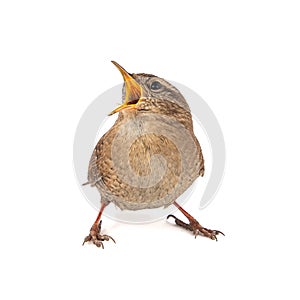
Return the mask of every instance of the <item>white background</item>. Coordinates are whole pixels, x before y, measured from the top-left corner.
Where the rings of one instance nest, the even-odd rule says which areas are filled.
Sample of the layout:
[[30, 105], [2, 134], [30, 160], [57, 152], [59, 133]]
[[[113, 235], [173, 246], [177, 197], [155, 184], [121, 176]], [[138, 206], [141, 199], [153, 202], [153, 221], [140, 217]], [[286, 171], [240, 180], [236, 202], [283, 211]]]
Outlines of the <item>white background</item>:
[[[1, 57], [0, 67], [1, 189], [0, 227], [1, 233], [1, 299], [61, 299], [65, 298], [96, 299], [252, 299], [272, 298], [299, 299], [299, 168], [300, 45], [299, 41], [300, 11], [298, 1], [126, 1], [0, 1]], [[104, 230], [117, 240], [117, 244], [107, 243], [104, 250], [88, 245], [80, 246], [97, 213], [85, 200], [78, 188], [73, 172], [72, 155], [73, 139], [77, 124], [87, 105], [103, 91], [121, 82], [121, 77], [110, 62], [113, 58], [130, 71], [152, 73], [187, 85], [203, 97], [214, 111], [224, 131], [227, 149], [226, 172], [222, 187], [213, 203], [203, 211], [196, 209], [200, 199], [191, 200], [186, 207], [206, 226], [224, 231], [227, 235], [216, 242], [199, 237], [195, 240], [192, 235], [165, 222], [143, 225], [126, 225], [104, 218]]]

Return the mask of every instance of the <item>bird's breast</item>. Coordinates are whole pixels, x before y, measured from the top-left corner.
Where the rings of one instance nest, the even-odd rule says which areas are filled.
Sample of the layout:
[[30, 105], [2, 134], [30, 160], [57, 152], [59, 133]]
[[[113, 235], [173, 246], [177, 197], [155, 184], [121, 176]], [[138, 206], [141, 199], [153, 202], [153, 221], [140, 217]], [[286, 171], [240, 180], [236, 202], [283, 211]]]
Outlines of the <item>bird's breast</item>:
[[107, 195], [115, 203], [122, 208], [137, 209], [155, 207], [171, 204], [176, 198], [186, 190], [199, 175], [200, 166], [199, 155], [199, 148], [193, 132], [185, 128], [183, 124], [177, 121], [162, 115], [156, 115], [147, 114], [147, 116], [138, 116], [115, 124], [108, 134], [106, 138], [109, 142], [105, 144], [104, 154], [99, 165]]

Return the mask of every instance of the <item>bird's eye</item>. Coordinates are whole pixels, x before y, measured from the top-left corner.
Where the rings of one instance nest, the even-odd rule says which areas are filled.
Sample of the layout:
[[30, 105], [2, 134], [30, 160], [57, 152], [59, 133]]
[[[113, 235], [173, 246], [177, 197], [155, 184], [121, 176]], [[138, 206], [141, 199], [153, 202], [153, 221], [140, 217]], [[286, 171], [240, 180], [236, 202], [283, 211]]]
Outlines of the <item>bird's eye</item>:
[[162, 86], [160, 82], [156, 81], [152, 82], [150, 89], [151, 87], [151, 90], [159, 90]]

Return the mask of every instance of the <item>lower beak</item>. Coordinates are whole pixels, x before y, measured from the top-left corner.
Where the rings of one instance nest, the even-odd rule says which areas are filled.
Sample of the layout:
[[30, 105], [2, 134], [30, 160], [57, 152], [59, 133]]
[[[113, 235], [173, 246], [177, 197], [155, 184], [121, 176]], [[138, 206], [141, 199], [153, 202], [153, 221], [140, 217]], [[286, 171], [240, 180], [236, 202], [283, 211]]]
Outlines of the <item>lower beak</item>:
[[122, 67], [117, 63], [113, 60], [112, 62], [118, 69], [122, 75], [124, 80], [125, 86], [125, 99], [124, 103], [119, 106], [108, 115], [112, 115], [124, 109], [130, 108], [134, 108], [137, 103], [141, 97], [142, 93], [142, 89], [141, 87], [129, 73]]

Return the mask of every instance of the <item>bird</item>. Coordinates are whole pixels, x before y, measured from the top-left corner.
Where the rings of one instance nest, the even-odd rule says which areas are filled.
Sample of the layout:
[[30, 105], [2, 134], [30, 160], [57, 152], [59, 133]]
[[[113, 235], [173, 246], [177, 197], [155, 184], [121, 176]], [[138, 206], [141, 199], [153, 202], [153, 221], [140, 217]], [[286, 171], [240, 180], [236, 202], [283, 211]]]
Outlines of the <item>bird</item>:
[[203, 176], [205, 170], [203, 153], [199, 142], [194, 133], [192, 116], [190, 108], [185, 98], [176, 87], [164, 79], [151, 74], [141, 73], [128, 73], [118, 62], [112, 61], [123, 77], [122, 103], [108, 115], [119, 114], [113, 126], [100, 138], [93, 151], [89, 162], [88, 171], [88, 184], [97, 188], [100, 194], [100, 209], [88, 235], [84, 238], [83, 245], [87, 242], [92, 243], [98, 247], [104, 248], [104, 242], [110, 240], [115, 241], [112, 237], [101, 232], [102, 221], [101, 217], [104, 210], [111, 202], [122, 210], [132, 210], [151, 209], [173, 205], [179, 209], [187, 219], [188, 223], [184, 222], [173, 215], [168, 215], [167, 218], [173, 218], [176, 225], [192, 232], [195, 237], [200, 235], [216, 241], [218, 233], [224, 235], [221, 231], [208, 229], [203, 226], [176, 202], [177, 198], [188, 189], [197, 178]]

